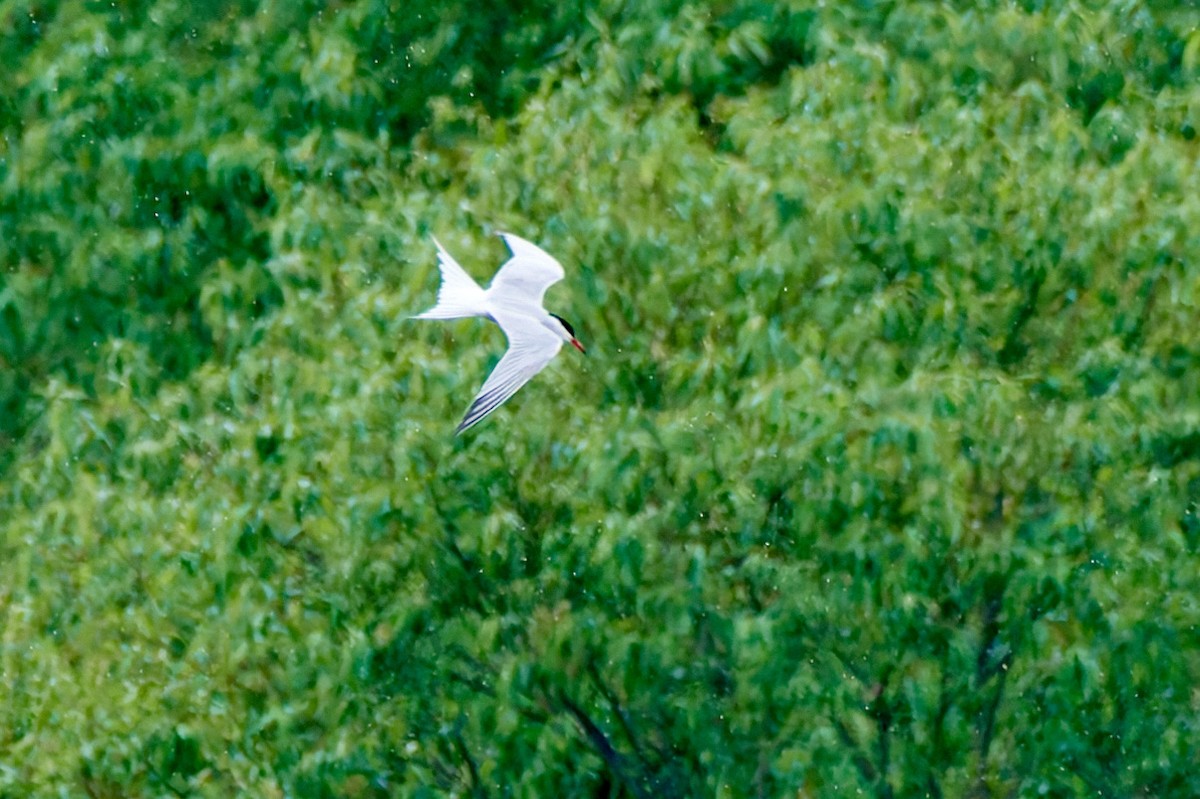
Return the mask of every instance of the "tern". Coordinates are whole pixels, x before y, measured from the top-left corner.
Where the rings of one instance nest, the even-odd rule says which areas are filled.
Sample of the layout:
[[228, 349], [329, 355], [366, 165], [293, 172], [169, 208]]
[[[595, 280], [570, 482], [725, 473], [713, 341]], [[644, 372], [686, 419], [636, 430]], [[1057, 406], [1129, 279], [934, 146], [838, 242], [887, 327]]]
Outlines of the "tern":
[[499, 233], [512, 256], [497, 272], [486, 290], [476, 283], [435, 238], [441, 281], [436, 306], [412, 318], [446, 320], [483, 316], [496, 323], [507, 336], [509, 347], [483, 385], [455, 432], [460, 434], [482, 421], [545, 367], [567, 342], [585, 354], [570, 324], [560, 316], [547, 312], [543, 306], [543, 298], [548, 288], [564, 278], [564, 269], [555, 259], [539, 247], [513, 234]]

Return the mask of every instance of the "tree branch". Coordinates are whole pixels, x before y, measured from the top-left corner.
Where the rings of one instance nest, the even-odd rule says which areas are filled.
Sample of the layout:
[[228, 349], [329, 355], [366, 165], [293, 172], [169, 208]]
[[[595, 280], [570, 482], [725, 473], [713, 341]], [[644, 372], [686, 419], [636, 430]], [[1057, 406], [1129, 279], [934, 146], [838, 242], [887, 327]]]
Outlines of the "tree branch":
[[620, 723], [623, 732], [630, 743], [639, 759], [645, 766], [649, 766], [644, 749], [632, 727], [631, 721], [615, 694], [602, 679], [594, 662], [589, 662], [587, 667], [589, 675], [597, 688], [607, 702]]
[[893, 791], [888, 778], [890, 762], [890, 731], [893, 719], [893, 712], [885, 694], [892, 671], [890, 665], [881, 677], [873, 699], [868, 707], [869, 714], [875, 719], [877, 734], [878, 762], [878, 779], [876, 785], [877, 793], [880, 799], [892, 799]]
[[1001, 660], [996, 670], [999, 674], [996, 688], [989, 702], [982, 712], [979, 753], [980, 757], [980, 779], [982, 779], [982, 770], [988, 755], [994, 732], [996, 715], [1003, 693], [1010, 664], [1012, 660], [1012, 653], [1008, 652]]
[[453, 737], [453, 741], [459, 753], [466, 763], [470, 777], [471, 793], [475, 799], [484, 799], [486, 794], [481, 783], [477, 766], [467, 747], [464, 739], [460, 731], [456, 731]]
[[608, 737], [590, 717], [564, 693], [560, 692], [559, 701], [576, 722], [592, 746], [597, 752], [608, 768], [622, 785], [638, 799], [651, 799], [651, 795], [646, 789], [644, 779], [638, 779], [638, 775], [630, 774], [622, 756], [615, 748]]

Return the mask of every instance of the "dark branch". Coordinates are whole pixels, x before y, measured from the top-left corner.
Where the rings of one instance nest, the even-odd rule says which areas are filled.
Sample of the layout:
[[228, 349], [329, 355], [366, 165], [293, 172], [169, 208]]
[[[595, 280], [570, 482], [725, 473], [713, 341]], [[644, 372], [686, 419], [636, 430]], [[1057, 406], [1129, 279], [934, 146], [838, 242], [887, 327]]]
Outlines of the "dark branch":
[[878, 756], [878, 780], [876, 784], [877, 792], [880, 799], [892, 799], [893, 791], [888, 776], [890, 761], [890, 734], [893, 718], [893, 712], [886, 695], [887, 686], [893, 669], [889, 666], [881, 677], [873, 698], [868, 707], [869, 713], [876, 723]]
[[980, 780], [983, 776], [982, 771], [985, 765], [994, 733], [996, 715], [1001, 700], [1012, 659], [1011, 651], [1003, 657], [996, 670], [999, 674], [997, 685], [989, 702], [982, 712], [979, 749], [980, 757]]
[[650, 766], [645, 755], [645, 751], [633, 729], [630, 719], [615, 694], [603, 680], [595, 663], [591, 661], [588, 665], [588, 672], [593, 682], [610, 707], [620, 723], [623, 732], [640, 760], [646, 767]]
[[480, 780], [477, 766], [467, 747], [461, 732], [456, 732], [453, 739], [457, 750], [464, 760], [467, 766], [470, 777], [471, 792], [474, 799], [483, 799], [486, 795]]
[[650, 799], [651, 795], [644, 787], [644, 781], [629, 773], [622, 756], [615, 749], [608, 737], [590, 717], [564, 693], [559, 698], [562, 705], [574, 719], [591, 745], [597, 752], [608, 768], [621, 784], [638, 799]]

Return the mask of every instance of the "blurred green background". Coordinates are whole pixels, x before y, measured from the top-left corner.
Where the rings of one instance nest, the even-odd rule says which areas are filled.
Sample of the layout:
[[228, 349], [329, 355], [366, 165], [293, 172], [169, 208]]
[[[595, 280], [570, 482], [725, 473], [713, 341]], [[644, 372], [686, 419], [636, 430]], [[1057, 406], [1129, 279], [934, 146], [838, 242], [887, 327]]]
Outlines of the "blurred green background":
[[[1200, 10], [1194, 2], [631, 2], [72, 2], [0, 0], [0, 756], [0, 796], [474, 797], [1199, 796], [1200, 771]], [[452, 431], [505, 342], [496, 327], [478, 320], [433, 325], [405, 318], [431, 305], [437, 289], [433, 234], [482, 282], [506, 256], [496, 229], [534, 239], [567, 266], [547, 305], [574, 323], [590, 357], [568, 351], [483, 425], [457, 440]]]

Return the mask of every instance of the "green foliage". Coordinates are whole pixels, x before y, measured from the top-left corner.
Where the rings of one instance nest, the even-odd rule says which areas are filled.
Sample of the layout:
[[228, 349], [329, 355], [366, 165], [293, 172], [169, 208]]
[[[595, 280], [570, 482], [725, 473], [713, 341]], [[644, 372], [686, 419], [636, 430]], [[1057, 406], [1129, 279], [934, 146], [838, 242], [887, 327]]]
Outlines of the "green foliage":
[[[1119, 3], [633, 4], [234, 3], [0, 3], [0, 48], [12, 88], [0, 98], [0, 668], [0, 796], [735, 796], [1199, 795], [1200, 421], [1198, 126], [1200, 49], [1192, 10]], [[547, 303], [574, 323], [590, 356], [564, 355], [483, 426], [456, 440], [451, 431], [504, 342], [490, 324], [411, 322], [436, 291], [432, 232], [481, 279], [504, 255], [491, 231], [508, 229], [540, 242], [568, 267]]]

